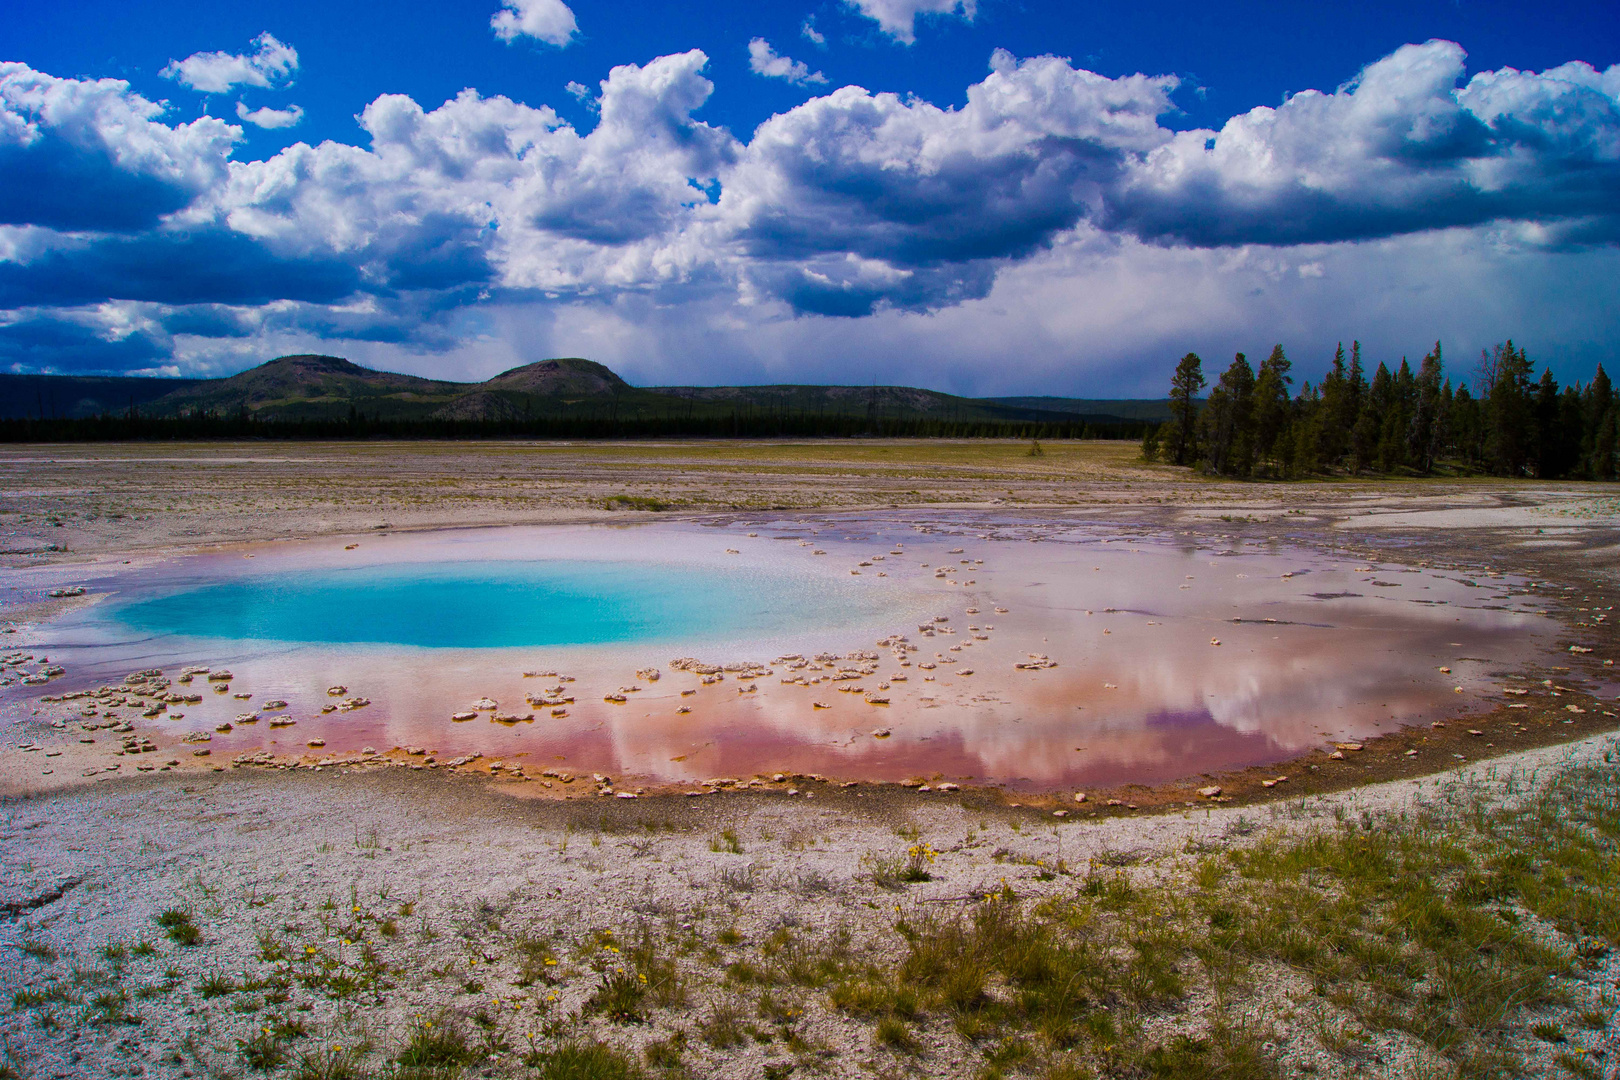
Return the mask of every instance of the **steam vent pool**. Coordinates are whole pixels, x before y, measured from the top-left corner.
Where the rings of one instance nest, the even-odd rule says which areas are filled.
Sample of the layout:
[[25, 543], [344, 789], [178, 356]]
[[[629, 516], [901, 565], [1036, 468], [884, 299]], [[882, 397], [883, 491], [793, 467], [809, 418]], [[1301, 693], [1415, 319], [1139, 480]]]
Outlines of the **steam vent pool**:
[[214, 761], [321, 762], [363, 754], [439, 764], [477, 754], [514, 774], [603, 772], [653, 786], [790, 771], [865, 782], [925, 778], [1026, 789], [1162, 781], [1288, 759], [1313, 748], [1478, 709], [1502, 688], [1490, 672], [1552, 655], [1556, 629], [1532, 591], [1510, 578], [1378, 563], [1302, 546], [1182, 539], [1156, 530], [957, 513], [740, 519], [627, 526], [515, 527], [271, 543], [171, 558], [89, 579], [79, 607], [39, 627], [35, 646], [68, 671], [48, 686], [0, 689], [0, 706], [120, 682], [134, 669], [198, 670], [158, 715], [138, 720], [158, 740], [205, 740]]

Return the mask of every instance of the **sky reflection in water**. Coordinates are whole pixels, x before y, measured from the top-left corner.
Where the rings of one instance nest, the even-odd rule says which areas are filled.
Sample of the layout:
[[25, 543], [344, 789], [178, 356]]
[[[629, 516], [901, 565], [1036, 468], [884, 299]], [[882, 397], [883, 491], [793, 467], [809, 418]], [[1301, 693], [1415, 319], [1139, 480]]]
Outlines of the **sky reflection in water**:
[[[258, 548], [256, 564], [231, 557], [181, 561], [130, 603], [102, 605], [60, 642], [73, 667], [106, 682], [135, 666], [225, 665], [236, 673], [233, 689], [288, 701], [295, 728], [241, 725], [214, 740], [215, 755], [260, 750], [296, 756], [312, 736], [327, 740], [321, 755], [416, 745], [446, 758], [480, 750], [489, 759], [676, 781], [790, 770], [872, 781], [935, 776], [1041, 787], [1162, 780], [1285, 759], [1331, 739], [1358, 738], [1479, 708], [1501, 690], [1503, 669], [1548, 656], [1553, 626], [1507, 580], [1381, 564], [1286, 545], [1221, 547], [1088, 526], [944, 516], [922, 523], [892, 518], [755, 521], [719, 527], [667, 523], [632, 529], [512, 529], [380, 538], [351, 553], [332, 541]], [[720, 662], [858, 650], [879, 655], [878, 670], [858, 680], [831, 680], [845, 661], [794, 670], [782, 663], [755, 684], [709, 683], [667, 666], [678, 655]], [[160, 732], [208, 730], [247, 706], [222, 694], [157, 725]], [[539, 669], [573, 676], [566, 719], [524, 703], [545, 682], [522, 674]], [[485, 695], [528, 722], [451, 722], [450, 716]], [[372, 699], [362, 710], [322, 716], [332, 684]], [[909, 638], [908, 660], [873, 643], [895, 633]], [[1016, 670], [1032, 654], [1050, 655], [1054, 669]], [[636, 677], [646, 667], [663, 669], [657, 682]], [[602, 698], [633, 685], [622, 705]]]

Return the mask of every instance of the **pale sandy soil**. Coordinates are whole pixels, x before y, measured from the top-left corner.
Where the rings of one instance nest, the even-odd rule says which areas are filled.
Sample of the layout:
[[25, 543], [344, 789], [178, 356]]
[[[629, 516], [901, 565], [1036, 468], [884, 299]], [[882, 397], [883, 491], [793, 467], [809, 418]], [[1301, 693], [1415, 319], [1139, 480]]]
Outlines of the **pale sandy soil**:
[[1038, 458], [1017, 442], [854, 442], [615, 444], [130, 444], [0, 448], [0, 551], [14, 555], [50, 550], [89, 555], [283, 537], [363, 532], [385, 524], [397, 529], [614, 519], [647, 512], [608, 502], [619, 496], [658, 500], [676, 514], [793, 509], [830, 511], [912, 506], [1078, 508], [1164, 522], [1263, 521], [1292, 518], [1299, 527], [1329, 524], [1349, 530], [1419, 528], [1524, 530], [1511, 539], [1533, 540], [1535, 527], [1596, 529], [1613, 525], [1619, 505], [1612, 485], [1544, 485], [1473, 481], [1235, 484], [1203, 480], [1171, 467], [1142, 464], [1130, 443], [1049, 443]]
[[[491, 1013], [513, 1046], [580, 1008], [599, 979], [582, 958], [596, 930], [629, 938], [642, 923], [740, 960], [784, 926], [810, 940], [844, 928], [860, 950], [892, 959], [902, 944], [889, 926], [896, 895], [871, 881], [870, 863], [923, 841], [940, 851], [932, 882], [907, 888], [903, 904], [961, 903], [1011, 877], [1023, 895], [1063, 895], [1072, 879], [1040, 880], [1035, 860], [1081, 866], [1096, 853], [1133, 852], [1128, 872], [1149, 887], [1177, 888], [1187, 846], [1241, 843], [1240, 819], [1299, 830], [1348, 811], [1415, 805], [1465, 781], [1490, 802], [1523, 798], [1525, 778], [1558, 762], [1613, 754], [1613, 742], [1583, 724], [1584, 742], [1519, 752], [1454, 772], [1269, 803], [1097, 818], [891, 788], [840, 789], [790, 778], [767, 793], [554, 803], [514, 800], [486, 779], [360, 768], [250, 774], [190, 761], [187, 773], [120, 778], [9, 799], [0, 810], [0, 992], [38, 989], [79, 971], [84, 994], [126, 992], [139, 1024], [96, 1024], [64, 1004], [56, 1030], [40, 1026], [38, 1008], [10, 1008], [0, 1020], [8, 1060], [21, 1076], [248, 1075], [236, 1047], [278, 1008], [240, 993], [205, 998], [200, 980], [274, 973], [258, 935], [353, 962], [342, 927], [365, 922], [394, 971], [388, 991], [345, 1000], [295, 993], [309, 1042], [390, 1045], [410, 1019], [444, 1008]], [[0, 550], [8, 568], [70, 580], [76, 567], [249, 541], [398, 529], [621, 519], [647, 512], [607, 508], [613, 496], [658, 499], [680, 514], [728, 514], [780, 508], [832, 511], [917, 506], [994, 506], [1031, 514], [1081, 510], [1093, 519], [1140, 522], [1191, 535], [1288, 536], [1344, 549], [1532, 575], [1570, 593], [1560, 616], [1591, 652], [1569, 662], [1598, 680], [1617, 654], [1609, 623], [1594, 620], [1598, 600], [1611, 605], [1620, 546], [1613, 487], [1484, 483], [1218, 485], [1133, 461], [1134, 447], [1049, 445], [1033, 458], [1024, 444], [814, 444], [636, 446], [186, 445], [0, 448]], [[800, 1029], [813, 1051], [790, 1056], [780, 1041], [716, 1050], [694, 1040], [689, 1075], [752, 1077], [783, 1062], [830, 1075], [977, 1076], [977, 1052], [943, 1025], [923, 1025], [921, 1057], [873, 1047], [869, 1026], [851, 1023], [814, 994], [805, 994]], [[1275, 1052], [1283, 1075], [1410, 1075], [1427, 1066], [1408, 1044], [1377, 1038], [1351, 1056], [1329, 1051], [1300, 1016], [1299, 981], [1278, 976], [1248, 1006], [1279, 1023]], [[594, 1018], [574, 1028], [634, 1049], [741, 995], [694, 965], [692, 1002], [629, 1027]], [[524, 940], [555, 941], [561, 978], [517, 987]], [[152, 917], [170, 906], [194, 911], [203, 943], [183, 950], [165, 942]], [[65, 606], [66, 602], [0, 595], [0, 617], [25, 626]], [[1609, 963], [1582, 970], [1569, 1013], [1590, 1008], [1616, 974]], [[1551, 1073], [1551, 1047], [1526, 1037], [1515, 1047], [1534, 1071]], [[155, 956], [114, 959], [99, 948], [156, 943]], [[510, 1050], [474, 1072], [520, 1075]], [[1199, 1030], [1196, 1000], [1165, 1029]], [[1571, 1037], [1595, 1050], [1608, 1046], [1606, 1029]], [[375, 932], [390, 917], [398, 935]]]
[[[0, 983], [5, 994], [66, 984], [82, 995], [131, 994], [124, 1011], [140, 1020], [97, 1024], [81, 1003], [13, 1010], [0, 1021], [10, 1051], [28, 1077], [245, 1075], [237, 1045], [285, 1015], [308, 1028], [298, 1047], [376, 1045], [381, 1056], [416, 1017], [483, 1011], [509, 1046], [476, 1072], [521, 1076], [514, 1057], [550, 1023], [579, 1013], [601, 981], [590, 965], [649, 926], [674, 948], [687, 948], [688, 1000], [628, 1026], [585, 1017], [566, 1029], [631, 1050], [687, 1030], [731, 1003], [752, 1023], [758, 994], [716, 977], [726, 963], [757, 960], [772, 935], [787, 931], [814, 949], [843, 932], [864, 960], [894, 963], [905, 949], [891, 925], [900, 912], [955, 911], [1010, 884], [1027, 903], [1072, 894], [1076, 879], [1042, 867], [1116, 865], [1145, 890], [1184, 890], [1197, 854], [1251, 842], [1273, 829], [1299, 831], [1370, 811], [1416, 811], [1468, 793], [1494, 803], [1534, 797], [1536, 779], [1565, 765], [1613, 756], [1615, 738], [1601, 736], [1447, 774], [1249, 809], [1222, 807], [1087, 823], [916, 796], [857, 795], [808, 783], [809, 795], [564, 803], [514, 802], [470, 779], [325, 772], [131, 781], [13, 802], [0, 811], [0, 862], [9, 956]], [[821, 993], [790, 988], [775, 995], [799, 1011], [792, 1027], [811, 1050], [790, 1051], [781, 1041], [715, 1049], [693, 1038], [685, 1059], [692, 1076], [757, 1077], [765, 1065], [795, 1062], [829, 1076], [977, 1074], [980, 1052], [941, 1022], [919, 1024], [920, 1051], [903, 1055], [873, 1044], [869, 1025], [839, 1014]], [[1322, 1046], [1320, 1007], [1296, 974], [1276, 970], [1240, 1007], [1270, 1025], [1282, 1075], [1409, 1075], [1427, 1059], [1408, 1039], [1369, 1034], [1346, 1055]], [[343, 1000], [297, 987], [281, 1006], [263, 990], [207, 996], [210, 976], [241, 983], [305, 970], [306, 953], [356, 966], [362, 933], [390, 970], [382, 985]], [[1601, 1005], [1620, 965], [1608, 962], [1581, 969], [1570, 983], [1571, 1006], [1524, 1016], [1521, 1027], [1550, 1019], [1570, 1033], [1556, 1049], [1612, 1051], [1608, 1031], [1581, 1029], [1571, 1018]], [[873, 884], [871, 860], [900, 855], [914, 842], [936, 848], [931, 881], [893, 892]], [[191, 911], [203, 939], [190, 949], [167, 942], [153, 919], [171, 907]], [[1531, 1075], [1552, 1069], [1553, 1047], [1526, 1035], [1510, 1041]], [[524, 986], [525, 947], [539, 941], [560, 961]], [[1151, 1021], [1166, 1033], [1200, 1030], [1198, 1001], [1188, 1010]], [[105, 947], [129, 949], [153, 942], [153, 955], [111, 958]], [[265, 942], [281, 947], [289, 961], [266, 960]], [[49, 959], [17, 952], [19, 945], [55, 950]], [[61, 1028], [41, 1030], [42, 1010]]]

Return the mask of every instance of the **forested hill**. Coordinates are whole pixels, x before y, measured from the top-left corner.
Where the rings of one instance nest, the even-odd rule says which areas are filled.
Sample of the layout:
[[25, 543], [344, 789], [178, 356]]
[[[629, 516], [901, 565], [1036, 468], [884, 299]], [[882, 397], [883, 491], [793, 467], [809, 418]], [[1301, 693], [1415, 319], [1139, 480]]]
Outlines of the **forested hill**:
[[361, 417], [372, 423], [513, 424], [536, 421], [700, 424], [732, 419], [752, 424], [771, 417], [803, 424], [848, 417], [861, 422], [892, 421], [950, 423], [1105, 425], [1169, 415], [1163, 402], [1051, 398], [977, 399], [900, 386], [837, 386], [633, 387], [604, 365], [580, 358], [558, 358], [517, 367], [479, 383], [444, 381], [368, 369], [336, 356], [301, 355], [282, 357], [227, 378], [206, 380], [0, 374], [0, 419], [56, 420], [138, 415], [147, 419], [250, 417], [260, 422], [321, 424]]

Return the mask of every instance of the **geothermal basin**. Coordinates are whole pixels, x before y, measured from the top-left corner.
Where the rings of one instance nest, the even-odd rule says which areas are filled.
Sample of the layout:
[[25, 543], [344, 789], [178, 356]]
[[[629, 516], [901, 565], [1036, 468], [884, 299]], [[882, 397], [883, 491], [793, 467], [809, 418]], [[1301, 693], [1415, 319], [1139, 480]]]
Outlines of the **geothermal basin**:
[[[428, 768], [468, 759], [573, 792], [560, 778], [602, 773], [625, 787], [693, 787], [706, 779], [807, 772], [845, 781], [944, 781], [1032, 790], [1164, 781], [1288, 759], [1333, 741], [1362, 739], [1499, 702], [1504, 671], [1551, 655], [1556, 628], [1525, 581], [1366, 561], [1300, 544], [1229, 542], [1107, 525], [962, 514], [913, 514], [456, 530], [247, 545], [89, 573], [79, 607], [28, 632], [27, 653], [66, 670], [45, 685], [0, 686], [0, 711], [57, 708], [74, 728], [130, 723], [159, 749], [113, 767], [148, 771], [206, 748], [211, 766], [240, 761], [316, 764], [374, 755]], [[172, 685], [152, 716], [152, 697], [84, 693], [157, 669]]]

